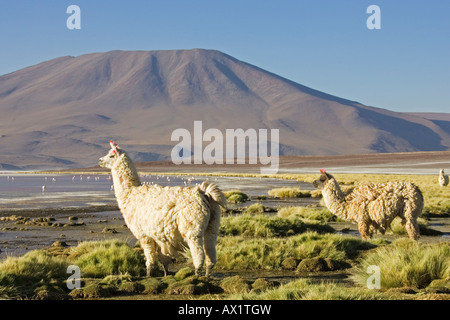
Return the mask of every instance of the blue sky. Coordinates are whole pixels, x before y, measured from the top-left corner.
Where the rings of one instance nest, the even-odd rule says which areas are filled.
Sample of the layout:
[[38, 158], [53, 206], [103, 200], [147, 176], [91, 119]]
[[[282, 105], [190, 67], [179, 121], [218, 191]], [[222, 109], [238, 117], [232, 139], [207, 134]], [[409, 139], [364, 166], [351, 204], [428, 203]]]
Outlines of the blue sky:
[[[114, 50], [146, 50], [203, 48], [215, 49], [299, 83], [324, 92], [372, 106], [398, 111], [419, 111], [450, 112], [450, 1], [434, 0], [295, 0], [229, 0], [225, 1], [205, 0], [138, 0], [134, 1], [56, 0], [0, 0], [0, 75], [53, 58], [66, 55], [76, 56], [87, 53]], [[81, 8], [81, 30], [70, 30], [66, 27], [67, 7], [74, 4]], [[381, 30], [369, 30], [365, 24], [370, 15], [365, 11], [369, 5], [378, 5], [381, 10]]]

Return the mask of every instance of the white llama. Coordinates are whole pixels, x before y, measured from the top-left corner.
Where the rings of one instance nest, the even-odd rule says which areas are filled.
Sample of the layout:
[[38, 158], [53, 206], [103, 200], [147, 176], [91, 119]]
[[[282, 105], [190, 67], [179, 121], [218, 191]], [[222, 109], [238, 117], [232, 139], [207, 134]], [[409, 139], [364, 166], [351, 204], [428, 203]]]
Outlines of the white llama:
[[449, 183], [449, 179], [448, 175], [445, 174], [444, 169], [442, 169], [440, 170], [439, 179], [439, 183], [441, 187], [444, 187], [448, 185]]
[[165, 276], [167, 272], [169, 263], [177, 257], [179, 251], [190, 248], [196, 275], [200, 273], [206, 259], [206, 276], [209, 276], [211, 270], [216, 262], [216, 243], [220, 222], [221, 210], [220, 206], [225, 207], [226, 200], [223, 194], [216, 185], [205, 181], [200, 186], [190, 187], [163, 187], [155, 185], [141, 185], [137, 171], [132, 161], [125, 151], [119, 148], [114, 142], [110, 142], [111, 148], [107, 155], [99, 159], [99, 166], [111, 169], [116, 199], [127, 226], [139, 241], [144, 251], [146, 261], [147, 275], [151, 276], [157, 267], [158, 261], [163, 265]]
[[409, 237], [413, 239], [418, 239], [420, 235], [417, 219], [421, 213], [424, 205], [422, 193], [418, 187], [411, 183], [401, 182], [391, 182], [383, 184], [379, 184], [361, 185], [354, 188], [352, 192], [345, 196], [344, 195], [334, 177], [321, 169], [321, 177], [312, 183], [316, 188], [321, 189], [325, 204], [332, 213], [348, 221], [354, 222], [358, 224], [358, 228], [362, 238], [365, 239], [372, 236], [373, 232], [378, 229], [383, 235], [395, 217], [401, 217], [403, 226], [405, 225]]

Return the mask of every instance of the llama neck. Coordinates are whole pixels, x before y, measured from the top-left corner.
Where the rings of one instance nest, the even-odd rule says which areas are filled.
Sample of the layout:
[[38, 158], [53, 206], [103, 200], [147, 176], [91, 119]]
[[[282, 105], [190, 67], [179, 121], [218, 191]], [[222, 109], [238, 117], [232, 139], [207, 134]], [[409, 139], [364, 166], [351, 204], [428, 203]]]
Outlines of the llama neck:
[[344, 219], [347, 219], [347, 211], [345, 205], [345, 199], [344, 195], [335, 179], [331, 179], [327, 184], [322, 191], [323, 198], [326, 206], [332, 213]]
[[127, 201], [129, 194], [133, 188], [138, 186], [141, 184], [139, 176], [136, 169], [130, 158], [125, 154], [122, 159], [111, 171], [114, 187], [115, 194], [119, 207], [123, 208]]

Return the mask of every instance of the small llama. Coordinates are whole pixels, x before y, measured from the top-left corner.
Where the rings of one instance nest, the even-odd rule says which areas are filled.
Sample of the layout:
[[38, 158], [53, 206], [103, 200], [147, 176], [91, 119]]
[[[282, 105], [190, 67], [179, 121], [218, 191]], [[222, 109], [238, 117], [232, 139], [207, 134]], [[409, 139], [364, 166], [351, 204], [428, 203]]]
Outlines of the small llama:
[[444, 187], [448, 185], [449, 183], [449, 179], [448, 175], [445, 174], [444, 169], [442, 169], [440, 170], [439, 179], [439, 183], [441, 187]]
[[417, 219], [421, 213], [424, 205], [422, 193], [419, 188], [412, 183], [402, 182], [391, 182], [383, 184], [375, 184], [361, 185], [354, 188], [352, 192], [347, 195], [343, 194], [338, 183], [334, 177], [321, 169], [321, 176], [313, 182], [314, 186], [322, 191], [323, 198], [326, 206], [332, 213], [346, 220], [357, 223], [360, 234], [363, 239], [370, 238], [375, 230], [379, 230], [383, 235], [396, 216], [402, 218], [402, 223], [405, 227], [410, 238], [415, 240], [419, 238], [420, 234]]

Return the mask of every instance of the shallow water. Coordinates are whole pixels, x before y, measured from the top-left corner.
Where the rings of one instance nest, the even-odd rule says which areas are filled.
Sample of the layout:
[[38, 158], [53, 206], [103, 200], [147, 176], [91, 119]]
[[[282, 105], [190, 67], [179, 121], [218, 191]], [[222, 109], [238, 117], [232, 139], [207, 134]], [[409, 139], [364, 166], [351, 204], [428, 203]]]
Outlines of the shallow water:
[[[0, 211], [12, 209], [32, 209], [55, 208], [85, 207], [115, 204], [115, 197], [112, 188], [111, 175], [53, 175], [31, 174], [12, 174], [2, 173], [0, 177]], [[310, 184], [280, 179], [264, 178], [216, 177], [188, 176], [144, 175], [140, 177], [142, 183], [151, 184], [157, 184], [163, 186], [190, 186], [198, 184], [205, 180], [209, 180], [215, 183], [223, 190], [240, 189], [250, 196], [267, 195], [268, 190], [275, 188], [288, 186], [293, 187], [298, 186], [303, 189], [313, 189]]]

